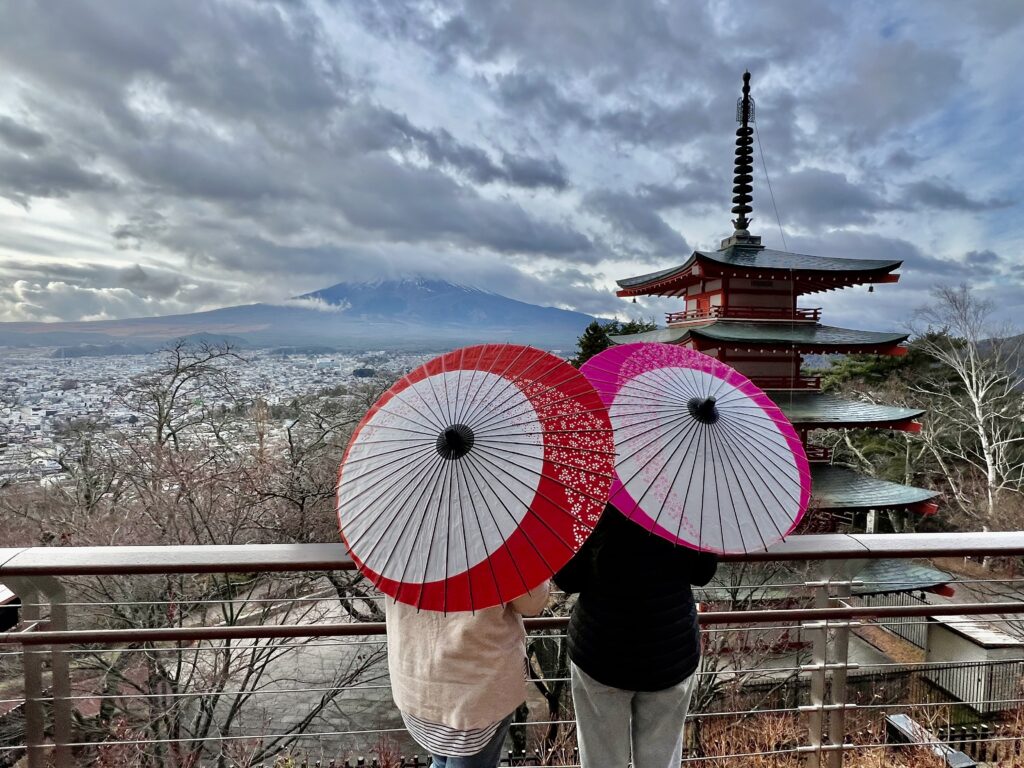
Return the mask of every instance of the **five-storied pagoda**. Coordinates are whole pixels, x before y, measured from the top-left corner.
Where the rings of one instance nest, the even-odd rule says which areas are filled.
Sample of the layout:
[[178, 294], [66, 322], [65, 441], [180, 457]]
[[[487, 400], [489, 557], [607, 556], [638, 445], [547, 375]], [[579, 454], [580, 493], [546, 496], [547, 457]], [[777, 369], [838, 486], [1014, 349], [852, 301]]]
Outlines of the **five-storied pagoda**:
[[846, 400], [820, 391], [820, 378], [802, 373], [803, 355], [858, 353], [905, 355], [907, 334], [855, 330], [822, 325], [820, 308], [799, 307], [801, 296], [858, 285], [896, 282], [901, 261], [823, 257], [768, 249], [748, 230], [751, 208], [754, 102], [750, 95], [750, 73], [744, 73], [743, 97], [737, 101], [737, 131], [733, 206], [734, 232], [714, 251], [696, 251], [681, 265], [618, 281], [618, 297], [673, 296], [684, 302], [679, 311], [666, 314], [666, 328], [638, 334], [612, 337], [614, 343], [653, 341], [684, 345], [720, 359], [752, 379], [777, 403], [799, 431], [812, 463], [812, 508], [875, 529], [877, 511], [896, 510], [922, 514], [934, 513], [936, 492], [872, 478], [831, 464], [826, 449], [808, 443], [808, 435], [815, 429], [883, 429], [915, 431], [921, 427], [915, 420], [923, 411]]

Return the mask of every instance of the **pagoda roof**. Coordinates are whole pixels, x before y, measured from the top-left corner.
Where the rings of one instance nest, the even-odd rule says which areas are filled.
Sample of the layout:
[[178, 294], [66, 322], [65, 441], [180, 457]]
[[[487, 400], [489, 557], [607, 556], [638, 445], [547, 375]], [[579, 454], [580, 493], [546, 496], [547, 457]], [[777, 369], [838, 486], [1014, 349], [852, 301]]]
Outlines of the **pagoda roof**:
[[[853, 595], [862, 596], [900, 592], [932, 591], [956, 581], [950, 574], [927, 565], [896, 559], [879, 559], [875, 560], [850, 561], [856, 570], [850, 577], [864, 583], [852, 587]], [[785, 584], [745, 585], [739, 586], [730, 583], [729, 577], [718, 574], [705, 587], [693, 589], [704, 600], [730, 600], [735, 599], [763, 601], [792, 600], [794, 588]], [[791, 564], [780, 563], [788, 574], [797, 575]], [[791, 580], [782, 577], [779, 581], [786, 582]]]
[[930, 566], [899, 559], [862, 560], [863, 567], [855, 573], [851, 574], [852, 579], [863, 582], [863, 584], [852, 588], [853, 594], [863, 596], [902, 592], [925, 591], [944, 586], [956, 580], [948, 573]]
[[733, 245], [717, 251], [694, 251], [686, 262], [677, 266], [616, 281], [620, 288], [619, 295], [632, 295], [640, 293], [645, 289], [656, 290], [675, 279], [688, 276], [698, 261], [715, 271], [755, 270], [759, 273], [776, 272], [811, 274], [818, 273], [832, 276], [856, 274], [862, 280], [850, 282], [870, 282], [872, 277], [881, 277], [900, 267], [902, 260], [855, 259], [816, 256], [758, 247]]
[[725, 265], [746, 269], [798, 271], [847, 272], [888, 272], [901, 267], [902, 260], [856, 259], [818, 256], [763, 248], [755, 248], [739, 246], [732, 246], [716, 251], [695, 251], [694, 256], [699, 257]]
[[829, 393], [780, 390], [765, 392], [779, 407], [783, 413], [796, 427], [805, 429], [828, 428], [843, 425], [852, 425], [860, 427], [883, 427], [902, 424], [914, 420], [926, 412], [922, 409], [913, 409], [844, 399]]
[[838, 351], [850, 349], [894, 346], [906, 340], [910, 334], [854, 330], [816, 324], [775, 322], [767, 323], [726, 320], [717, 320], [705, 325], [667, 328], [635, 334], [609, 336], [612, 342], [618, 344], [641, 342], [677, 343], [692, 340], [705, 347], [719, 346], [716, 342], [742, 343], [771, 346], [783, 345]]
[[846, 468], [824, 463], [812, 463], [810, 467], [812, 480], [811, 507], [823, 510], [833, 510], [901, 509], [928, 504], [940, 494], [936, 491], [903, 485], [870, 477]]

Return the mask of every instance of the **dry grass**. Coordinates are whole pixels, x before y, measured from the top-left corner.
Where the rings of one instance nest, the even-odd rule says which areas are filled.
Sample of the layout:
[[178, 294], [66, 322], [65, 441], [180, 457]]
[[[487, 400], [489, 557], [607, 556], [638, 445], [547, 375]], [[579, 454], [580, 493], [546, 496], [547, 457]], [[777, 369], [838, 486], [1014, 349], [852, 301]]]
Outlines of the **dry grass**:
[[794, 750], [801, 744], [805, 744], [806, 729], [798, 715], [791, 714], [749, 716], [738, 721], [721, 718], [699, 721], [690, 734], [690, 749], [709, 759], [701, 761], [701, 765], [718, 766], [740, 766], [755, 768], [796, 768], [804, 764], [804, 756]]
[[853, 630], [856, 635], [876, 648], [890, 658], [893, 662], [902, 663], [916, 663], [925, 661], [925, 654], [923, 650], [877, 625], [867, 623]]

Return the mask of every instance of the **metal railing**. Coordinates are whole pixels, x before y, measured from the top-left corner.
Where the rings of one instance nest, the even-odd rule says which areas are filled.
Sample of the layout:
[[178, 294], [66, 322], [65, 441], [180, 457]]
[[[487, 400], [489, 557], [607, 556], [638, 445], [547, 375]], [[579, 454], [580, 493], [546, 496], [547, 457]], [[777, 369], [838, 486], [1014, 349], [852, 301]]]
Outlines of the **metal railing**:
[[[241, 754], [254, 746], [278, 743], [310, 762], [345, 764], [338, 744], [403, 738], [400, 720], [359, 721], [354, 714], [367, 700], [387, 702], [388, 684], [382, 665], [387, 629], [381, 621], [356, 622], [332, 609], [339, 595], [326, 592], [267, 597], [252, 585], [244, 594], [198, 602], [185, 622], [168, 599], [113, 603], [68, 599], [68, 589], [87, 577], [220, 577], [257, 586], [262, 578], [352, 570], [341, 544], [198, 547], [29, 548], [0, 550], [0, 579], [22, 599], [21, 624], [0, 636], [0, 667], [7, 666], [8, 680], [20, 674], [20, 685], [7, 685], [0, 702], [0, 763], [25, 756], [28, 766], [71, 766], [108, 749], [171, 750], [196, 743], [238, 746], [224, 765], [256, 765]], [[735, 589], [758, 597], [738, 605], [714, 595], [700, 619], [706, 650], [697, 685], [705, 694], [688, 719], [685, 763], [720, 763], [760, 755], [838, 768], [845, 756], [894, 746], [884, 732], [886, 714], [913, 712], [939, 744], [956, 736], [964, 751], [971, 752], [967, 729], [978, 727], [987, 755], [1019, 749], [1024, 729], [1016, 727], [1024, 697], [1020, 684], [1024, 646], [982, 662], [881, 660], [861, 633], [897, 620], [902, 631], [915, 621], [927, 627], [934, 617], [948, 617], [946, 625], [974, 616], [974, 624], [1006, 626], [1024, 613], [1013, 578], [984, 580], [1005, 585], [990, 599], [931, 605], [853, 605], [850, 561], [872, 558], [1018, 557], [1024, 553], [1024, 532], [975, 534], [817, 535], [792, 537], [769, 551], [722, 557], [725, 562], [748, 564], [812, 563], [819, 573], [792, 582], [750, 582]], [[126, 711], [190, 701], [205, 694], [204, 706], [217, 707], [241, 693], [249, 709], [297, 695], [332, 698], [337, 713], [286, 732], [276, 721], [250, 718], [234, 731], [194, 734], [118, 731], [115, 723], [100, 743], [79, 731], [83, 718], [114, 703]], [[248, 690], [231, 676], [215, 693], [136, 679], [160, 655], [188, 659], [198, 669], [226, 649], [245, 655], [270, 649], [297, 670], [315, 660], [373, 658], [364, 677], [316, 684], [292, 675], [295, 682]], [[536, 735], [561, 727], [561, 743], [507, 757], [509, 764], [574, 765], [571, 714], [560, 706], [513, 726]], [[103, 609], [124, 611], [133, 606], [167, 612], [165, 626], [102, 628], [98, 616]], [[566, 616], [527, 619], [531, 643], [563, 645]], [[118, 668], [124, 680], [117, 685], [89, 677], [87, 661], [103, 658], [104, 670]], [[232, 621], [217, 621], [201, 608], [231, 604]], [[548, 676], [544, 685], [565, 685], [565, 677]], [[723, 740], [722, 733], [747, 737]]]
[[783, 307], [760, 307], [712, 306], [710, 307], [666, 313], [666, 324], [672, 324], [698, 320], [722, 318], [726, 319], [749, 320], [773, 320], [805, 322], [819, 322], [821, 315], [821, 308], [799, 308], [791, 309]]
[[760, 376], [754, 375], [749, 377], [753, 382], [763, 389], [820, 390], [823, 377], [819, 375], [800, 375], [795, 376]]

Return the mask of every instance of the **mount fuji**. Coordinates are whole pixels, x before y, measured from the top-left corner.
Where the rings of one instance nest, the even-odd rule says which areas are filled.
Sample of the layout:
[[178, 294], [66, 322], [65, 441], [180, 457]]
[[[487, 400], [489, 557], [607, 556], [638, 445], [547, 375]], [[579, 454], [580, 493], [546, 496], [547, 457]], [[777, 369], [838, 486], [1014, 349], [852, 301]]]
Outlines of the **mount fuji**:
[[355, 351], [374, 349], [435, 351], [480, 342], [510, 342], [568, 351], [593, 317], [584, 313], [527, 303], [476, 288], [433, 279], [411, 278], [370, 282], [344, 282], [275, 304], [250, 304], [188, 314], [101, 321], [0, 323], [0, 346], [106, 345], [153, 346], [179, 338], [201, 337], [206, 340], [227, 338], [251, 346], [314, 344]]

